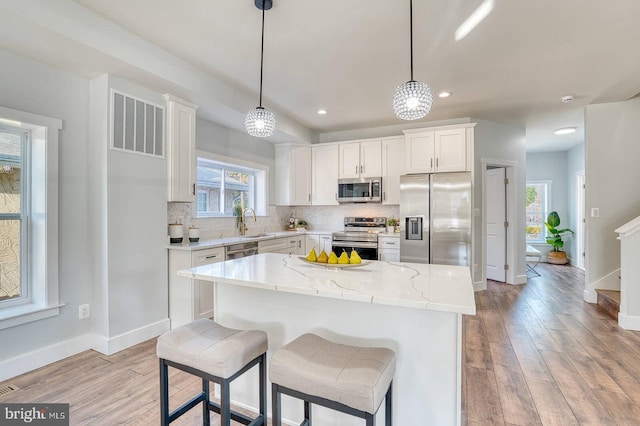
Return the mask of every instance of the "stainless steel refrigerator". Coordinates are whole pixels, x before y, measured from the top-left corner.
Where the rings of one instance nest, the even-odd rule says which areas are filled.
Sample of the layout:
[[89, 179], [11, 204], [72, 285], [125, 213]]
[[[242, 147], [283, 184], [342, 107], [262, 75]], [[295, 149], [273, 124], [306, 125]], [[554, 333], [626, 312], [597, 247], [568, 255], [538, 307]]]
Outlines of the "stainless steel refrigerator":
[[471, 265], [471, 177], [469, 171], [461, 173], [448, 173], [405, 175], [400, 177], [400, 222], [401, 226], [400, 247], [400, 262], [409, 262], [454, 265]]

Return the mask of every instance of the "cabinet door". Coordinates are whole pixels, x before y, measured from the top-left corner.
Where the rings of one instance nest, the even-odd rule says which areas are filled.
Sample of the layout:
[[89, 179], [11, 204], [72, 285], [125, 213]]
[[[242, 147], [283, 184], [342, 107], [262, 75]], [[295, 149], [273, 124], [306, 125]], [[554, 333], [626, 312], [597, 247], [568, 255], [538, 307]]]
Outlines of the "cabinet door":
[[329, 145], [325, 146], [312, 146], [312, 205], [337, 205], [338, 155], [338, 145]]
[[339, 178], [356, 178], [360, 176], [361, 165], [360, 162], [360, 143], [356, 142], [351, 143], [339, 143]]
[[311, 205], [311, 147], [303, 146], [285, 146], [276, 146], [275, 155], [276, 204], [283, 206], [306, 205]]
[[[208, 318], [213, 318], [214, 296], [213, 283], [200, 280], [193, 280], [193, 319]], [[225, 261], [225, 256], [224, 247], [218, 248], [195, 251], [192, 254], [192, 266], [195, 267]]]
[[388, 139], [382, 140], [382, 187], [383, 191], [382, 204], [399, 204], [400, 200], [400, 176], [405, 174], [405, 140], [402, 136], [398, 138]]
[[296, 254], [299, 255], [305, 255], [307, 254], [306, 247], [306, 240], [305, 236], [302, 235], [297, 237], [297, 249]]
[[400, 261], [399, 257], [399, 251], [397, 250], [389, 250], [381, 249], [383, 250], [379, 250], [378, 256], [378, 260], [382, 261], [393, 262], [398, 262]]
[[167, 102], [167, 137], [168, 183], [168, 201], [191, 202], [196, 201], [196, 167], [195, 136], [196, 106], [188, 102], [170, 95], [164, 95]]
[[435, 172], [454, 172], [467, 170], [466, 159], [467, 155], [466, 144], [466, 128], [461, 129], [439, 130], [435, 131], [434, 142], [436, 163]]
[[324, 235], [320, 235], [319, 239], [320, 247], [320, 251], [318, 251], [318, 255], [322, 249], [325, 251], [327, 255], [331, 253], [332, 247], [332, 235], [330, 234], [326, 234]]
[[303, 238], [305, 238], [305, 254], [307, 254], [312, 250], [310, 249], [315, 249], [316, 253], [319, 254], [320, 250], [319, 236], [317, 235], [307, 235]]
[[381, 143], [380, 139], [375, 141], [365, 142], [360, 142], [360, 177], [378, 177], [382, 176], [382, 156]]
[[429, 173], [434, 171], [435, 164], [434, 151], [434, 132], [423, 132], [425, 133], [410, 134], [405, 137], [406, 144], [405, 165], [407, 174], [418, 173]]

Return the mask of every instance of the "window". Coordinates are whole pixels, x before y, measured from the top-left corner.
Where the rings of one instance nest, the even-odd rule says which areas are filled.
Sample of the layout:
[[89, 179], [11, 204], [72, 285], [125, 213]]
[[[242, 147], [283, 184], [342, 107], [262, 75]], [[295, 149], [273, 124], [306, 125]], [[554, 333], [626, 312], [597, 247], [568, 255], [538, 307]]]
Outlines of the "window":
[[60, 120], [0, 107], [0, 329], [57, 315], [60, 307], [58, 293], [58, 194], [57, 190], [58, 168], [58, 131], [62, 128]]
[[529, 181], [526, 186], [526, 241], [529, 243], [534, 242], [538, 242], [542, 243], [546, 242], [547, 229], [544, 223], [548, 214], [550, 182], [546, 181]]
[[23, 162], [28, 134], [24, 130], [3, 125], [0, 129], [0, 302], [15, 301], [28, 297], [28, 289], [26, 285], [26, 275], [22, 269], [23, 261], [28, 250], [28, 245], [25, 238], [28, 213], [28, 203], [24, 203], [27, 188], [25, 176], [26, 172]]
[[264, 166], [201, 152], [198, 152], [197, 165], [197, 186], [196, 205], [197, 217], [221, 217], [237, 215], [242, 208], [252, 207], [258, 215], [266, 215], [266, 173], [268, 169]]

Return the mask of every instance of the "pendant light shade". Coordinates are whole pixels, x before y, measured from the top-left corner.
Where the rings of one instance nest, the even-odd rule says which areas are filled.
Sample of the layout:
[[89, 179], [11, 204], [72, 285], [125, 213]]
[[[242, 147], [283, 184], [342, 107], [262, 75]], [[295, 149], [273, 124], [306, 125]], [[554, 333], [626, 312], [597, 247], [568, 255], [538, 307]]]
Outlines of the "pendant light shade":
[[272, 0], [255, 0], [255, 6], [262, 10], [262, 25], [261, 48], [260, 84], [259, 106], [254, 108], [249, 111], [245, 119], [245, 127], [249, 135], [262, 138], [272, 136], [276, 127], [275, 115], [269, 110], [262, 107], [263, 66], [264, 52], [264, 24], [265, 10], [272, 8]]
[[397, 87], [394, 93], [393, 102], [393, 110], [397, 117], [404, 120], [416, 120], [424, 117], [430, 112], [433, 100], [431, 90], [426, 83], [413, 80], [413, 41], [412, 18], [413, 1], [410, 0], [410, 44], [411, 66], [411, 79], [407, 82]]
[[256, 137], [269, 137], [275, 132], [276, 122], [273, 112], [262, 107], [259, 106], [249, 111], [245, 120], [245, 126], [249, 135]]

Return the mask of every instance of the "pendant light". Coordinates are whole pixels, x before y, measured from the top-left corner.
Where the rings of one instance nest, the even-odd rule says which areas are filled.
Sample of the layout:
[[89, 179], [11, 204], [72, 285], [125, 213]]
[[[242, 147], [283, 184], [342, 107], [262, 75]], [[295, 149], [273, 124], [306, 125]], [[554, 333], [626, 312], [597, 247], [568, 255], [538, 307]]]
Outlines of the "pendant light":
[[262, 138], [271, 136], [274, 132], [276, 125], [275, 115], [269, 110], [262, 107], [263, 66], [264, 50], [264, 24], [265, 10], [269, 10], [272, 6], [272, 0], [255, 0], [255, 4], [257, 8], [262, 10], [262, 30], [261, 53], [260, 78], [260, 91], [259, 106], [249, 111], [245, 120], [245, 127], [249, 135]]
[[412, 17], [413, 13], [413, 0], [410, 0], [410, 43], [411, 65], [411, 80], [397, 87], [394, 94], [393, 101], [393, 106], [394, 112], [398, 118], [405, 120], [414, 120], [422, 118], [429, 113], [432, 105], [432, 96], [431, 91], [427, 84], [413, 79], [413, 21]]

